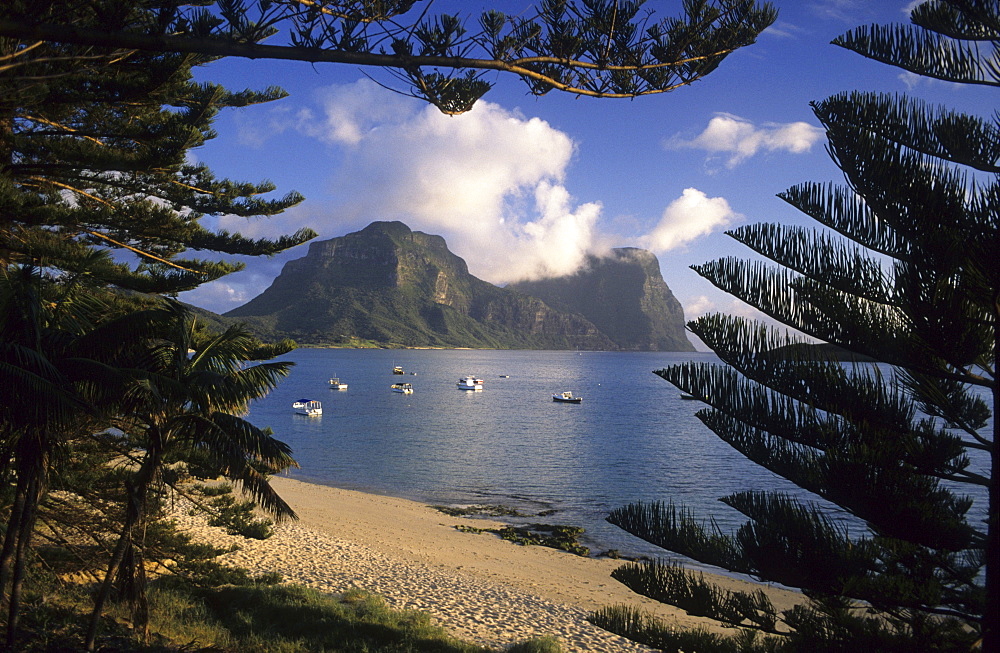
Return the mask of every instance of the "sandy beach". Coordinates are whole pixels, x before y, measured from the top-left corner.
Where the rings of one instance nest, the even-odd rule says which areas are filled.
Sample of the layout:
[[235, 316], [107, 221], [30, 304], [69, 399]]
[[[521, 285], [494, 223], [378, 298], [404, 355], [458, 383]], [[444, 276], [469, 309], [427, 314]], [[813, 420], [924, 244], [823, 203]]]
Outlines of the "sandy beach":
[[[223, 561], [262, 572], [275, 570], [287, 581], [336, 594], [355, 587], [383, 596], [392, 607], [425, 611], [453, 635], [498, 649], [535, 636], [551, 635], [559, 639], [567, 651], [608, 652], [650, 650], [600, 629], [585, 620], [590, 612], [609, 605], [626, 604], [639, 606], [685, 628], [714, 623], [636, 595], [609, 576], [622, 561], [587, 558], [539, 546], [520, 546], [488, 533], [468, 533], [455, 529], [460, 524], [481, 528], [501, 523], [449, 516], [418, 502], [334, 488], [278, 477], [271, 484], [299, 515], [299, 520], [278, 524], [275, 535], [263, 542], [228, 536], [220, 529], [206, 526], [201, 519], [181, 516], [182, 525], [197, 537], [218, 544], [238, 543], [242, 550], [224, 556]], [[764, 586], [778, 608], [790, 606], [799, 597], [790, 591]], [[722, 576], [712, 578], [724, 587], [756, 589], [761, 586]]]

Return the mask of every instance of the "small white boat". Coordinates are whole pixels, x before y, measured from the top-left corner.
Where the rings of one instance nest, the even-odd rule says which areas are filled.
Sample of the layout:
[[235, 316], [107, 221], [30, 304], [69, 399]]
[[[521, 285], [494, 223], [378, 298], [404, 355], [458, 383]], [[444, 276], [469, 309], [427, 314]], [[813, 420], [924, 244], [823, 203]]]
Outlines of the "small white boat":
[[472, 376], [468, 376], [458, 380], [457, 385], [458, 388], [464, 390], [483, 390], [483, 380]]
[[391, 390], [398, 393], [409, 394], [413, 393], [413, 386], [409, 383], [396, 383], [391, 385]]
[[570, 403], [574, 403], [578, 404], [582, 402], [583, 398], [573, 396], [572, 392], [568, 391], [563, 392], [552, 396], [554, 402]]
[[322, 405], [320, 401], [305, 399], [299, 399], [291, 405], [297, 414], [308, 416], [322, 416]]
[[336, 377], [332, 377], [329, 381], [330, 387], [331, 389], [340, 390], [348, 390], [348, 384], [340, 381], [340, 379]]
[[393, 369], [393, 374], [398, 375], [403, 375], [404, 373], [404, 369], [400, 366], [394, 366]]

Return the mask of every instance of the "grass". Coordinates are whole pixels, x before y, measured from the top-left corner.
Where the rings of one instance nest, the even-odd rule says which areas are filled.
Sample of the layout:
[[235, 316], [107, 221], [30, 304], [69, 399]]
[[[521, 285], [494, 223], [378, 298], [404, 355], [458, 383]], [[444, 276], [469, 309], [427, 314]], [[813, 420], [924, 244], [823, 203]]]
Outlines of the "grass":
[[[273, 578], [263, 583], [239, 573], [236, 584], [205, 588], [171, 577], [150, 584], [151, 638], [147, 644], [140, 643], [129, 628], [127, 615], [120, 607], [112, 605], [104, 619], [97, 650], [142, 653], [174, 653], [198, 651], [226, 653], [497, 653], [492, 649], [459, 640], [432, 623], [428, 613], [391, 609], [381, 597], [355, 589], [335, 596], [300, 586], [273, 584]], [[30, 653], [80, 650], [90, 606], [89, 589], [81, 585], [65, 585], [50, 579], [44, 588], [33, 583], [28, 594], [28, 607], [22, 619], [21, 635], [15, 650]], [[562, 653], [563, 649], [555, 638], [544, 637], [514, 644], [503, 650], [520, 653]]]
[[430, 617], [425, 613], [413, 611], [398, 611], [388, 608], [381, 597], [354, 590], [340, 596], [327, 595], [308, 588], [283, 585], [262, 587], [227, 586], [208, 590], [195, 595], [173, 592], [158, 595], [157, 611], [164, 619], [157, 627], [160, 632], [171, 632], [174, 641], [183, 641], [196, 631], [200, 642], [211, 642], [214, 647], [245, 653], [311, 653], [316, 651], [341, 652], [399, 652], [484, 653], [490, 650], [452, 638], [441, 628], [430, 623]]

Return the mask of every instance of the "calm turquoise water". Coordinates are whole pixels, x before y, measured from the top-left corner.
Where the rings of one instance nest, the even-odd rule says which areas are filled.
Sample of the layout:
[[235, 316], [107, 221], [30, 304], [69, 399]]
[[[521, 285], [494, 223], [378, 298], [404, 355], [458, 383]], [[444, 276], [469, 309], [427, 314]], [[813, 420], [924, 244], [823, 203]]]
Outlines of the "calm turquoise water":
[[[787, 482], [752, 464], [723, 443], [694, 417], [700, 402], [680, 400], [678, 390], [650, 372], [685, 360], [716, 360], [713, 354], [522, 351], [299, 349], [281, 358], [297, 362], [291, 374], [270, 396], [253, 406], [250, 418], [256, 425], [272, 427], [277, 437], [290, 444], [301, 467], [289, 475], [306, 481], [441, 504], [500, 503], [530, 511], [555, 510], [551, 516], [529, 520], [584, 526], [587, 544], [596, 552], [614, 548], [626, 553], [664, 553], [604, 522], [613, 508], [638, 500], [675, 500], [716, 521], [727, 531], [743, 520], [716, 499], [738, 489], [789, 488]], [[291, 403], [299, 398], [321, 399], [325, 415], [316, 419], [293, 414]], [[457, 390], [455, 381], [471, 373], [484, 380], [484, 391]], [[579, 405], [553, 403], [550, 396], [566, 389], [585, 398]], [[392, 393], [388, 387], [397, 380], [413, 383], [413, 395]], [[338, 376], [350, 386], [345, 392], [328, 389], [328, 378]], [[408, 374], [403, 377], [391, 374], [393, 365], [401, 365]]]

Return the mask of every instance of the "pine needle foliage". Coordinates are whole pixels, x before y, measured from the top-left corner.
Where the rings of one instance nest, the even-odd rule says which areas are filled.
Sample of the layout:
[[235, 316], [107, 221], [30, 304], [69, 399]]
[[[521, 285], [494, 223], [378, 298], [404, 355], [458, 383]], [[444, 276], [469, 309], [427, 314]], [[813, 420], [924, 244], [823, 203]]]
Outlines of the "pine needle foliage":
[[[1000, 160], [1000, 125], [995, 118], [962, 114], [905, 97], [856, 92], [837, 95], [812, 105], [828, 136], [830, 154], [845, 175], [846, 185], [803, 183], [778, 196], [818, 223], [815, 228], [769, 224], [745, 226], [729, 234], [761, 256], [759, 261], [724, 259], [694, 267], [700, 275], [789, 328], [781, 329], [726, 315], [704, 316], [688, 325], [719, 357], [722, 365], [688, 363], [655, 373], [706, 403], [697, 416], [719, 437], [749, 459], [794, 483], [797, 493], [738, 492], [721, 500], [748, 520], [734, 532], [724, 534], [670, 503], [635, 504], [613, 511], [609, 521], [654, 544], [705, 563], [803, 590], [803, 604], [780, 613], [761, 601], [748, 613], [730, 610], [731, 595], [707, 589], [693, 573], [656, 563], [625, 566], [614, 574], [638, 592], [761, 636], [751, 641], [702, 633], [687, 641], [647, 616], [615, 608], [592, 616], [598, 625], [667, 651], [1000, 651], [1000, 532], [996, 406], [1000, 308], [1000, 195], [996, 177]], [[858, 27], [833, 43], [924, 76], [994, 87], [1000, 85], [995, 62], [1000, 35], [1000, 6], [982, 0], [931, 0], [913, 10], [912, 25]], [[848, 363], [807, 345], [816, 341], [834, 344], [856, 357]]]
[[[397, 91], [429, 102], [446, 114], [463, 114], [494, 86], [489, 76], [501, 73], [523, 80], [530, 93], [540, 96], [554, 90], [601, 98], [627, 98], [667, 92], [695, 82], [715, 70], [730, 53], [753, 42], [777, 17], [773, 5], [747, 0], [685, 0], [679, 17], [660, 18], [644, 6], [646, 0], [542, 0], [516, 16], [489, 9], [476, 17], [431, 13], [431, 0], [358, 1], [354, 0], [216, 0], [196, 3], [172, 2], [139, 3], [153, 9], [152, 20], [136, 23], [79, 21], [80, 12], [0, 16], [0, 36], [140, 51], [340, 63], [386, 70], [398, 80]], [[126, 3], [121, 0], [91, 0], [82, 4], [121, 14]]]
[[[284, 98], [281, 89], [232, 92], [217, 85], [194, 82], [193, 68], [209, 63], [214, 57], [158, 52], [139, 52], [125, 48], [55, 44], [13, 34], [0, 39], [0, 262], [4, 265], [30, 264], [141, 292], [164, 293], [190, 289], [241, 268], [241, 264], [184, 257], [190, 249], [256, 256], [275, 254], [315, 236], [307, 230], [276, 239], [255, 239], [205, 228], [200, 222], [206, 216], [233, 215], [247, 218], [277, 214], [303, 200], [296, 192], [268, 199], [275, 186], [269, 182], [253, 184], [217, 178], [207, 166], [189, 161], [189, 152], [216, 136], [210, 125], [221, 110]], [[0, 6], [0, 22], [42, 23], [55, 20], [71, 26], [158, 32], [179, 29], [178, 3], [106, 0], [84, 2], [12, 0]]]

